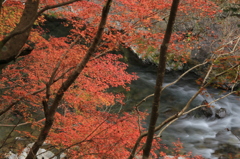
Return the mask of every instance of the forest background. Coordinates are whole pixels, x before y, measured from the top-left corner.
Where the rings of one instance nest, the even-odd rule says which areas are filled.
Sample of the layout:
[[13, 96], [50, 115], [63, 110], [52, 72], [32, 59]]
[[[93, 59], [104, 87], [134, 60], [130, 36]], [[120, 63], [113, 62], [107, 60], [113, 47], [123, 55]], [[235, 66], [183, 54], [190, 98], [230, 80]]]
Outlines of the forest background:
[[[150, 0], [142, 1], [136, 0], [130, 2], [125, 0], [117, 1], [83, 1], [79, 0], [63, 1], [57, 0], [51, 1], [27, 0], [27, 2], [6, 0], [1, 2], [1, 40], [0, 44], [1, 90], [1, 127], [12, 121], [18, 122], [2, 140], [1, 155], [5, 155], [14, 144], [14, 153], [21, 153], [24, 147], [20, 142], [11, 139], [12, 133], [16, 132], [23, 138], [27, 138], [28, 143], [35, 143], [29, 152], [27, 158], [33, 158], [44, 143], [58, 154], [64, 153], [71, 158], [130, 158], [135, 156], [148, 146], [152, 157], [167, 155], [162, 152], [157, 152], [163, 145], [159, 144], [162, 135], [156, 135], [153, 141], [154, 132], [165, 129], [164, 127], [190, 111], [188, 107], [192, 100], [208, 86], [220, 87], [228, 90], [228, 94], [238, 94], [239, 72], [239, 25], [233, 22], [239, 17], [239, 4], [235, 1], [216, 1], [197, 0], [193, 1], [183, 0], [175, 9], [178, 11], [174, 26], [169, 25], [174, 22], [170, 14], [170, 6], [174, 12], [174, 3], [178, 1], [160, 1]], [[158, 64], [159, 55], [167, 59], [159, 64], [160, 69], [158, 78], [161, 82], [156, 87], [154, 100], [160, 99], [156, 92], [161, 92], [167, 87], [161, 87], [166, 65], [170, 70], [183, 69], [190, 71], [197, 67], [196, 72], [199, 76], [199, 90], [189, 101], [181, 111], [167, 119], [160, 126], [151, 123], [148, 132], [141, 126], [148, 113], [138, 111], [138, 106], [131, 112], [124, 112], [120, 107], [118, 113], [108, 112], [108, 108], [117, 103], [124, 105], [124, 94], [110, 92], [108, 88], [121, 87], [128, 91], [130, 82], [137, 79], [137, 75], [126, 73], [127, 65], [119, 60], [122, 56], [111, 52], [119, 50], [119, 46], [133, 49], [143, 59]], [[48, 37], [43, 27], [47, 17], [52, 17], [66, 20], [62, 23], [70, 29], [68, 37]], [[32, 132], [20, 130], [17, 128], [28, 123], [32, 128]], [[204, 58], [201, 51], [193, 54], [192, 50], [200, 50], [207, 47], [209, 52]], [[152, 133], [152, 139], [145, 145], [145, 137]], [[171, 41], [164, 44], [164, 36], [171, 36]], [[178, 153], [182, 145], [177, 143], [176, 155], [184, 155]], [[157, 108], [151, 113], [153, 118], [158, 116]], [[165, 49], [165, 53], [158, 51], [161, 44]], [[155, 101], [152, 107], [159, 106], [159, 101]], [[143, 157], [148, 158], [149, 154], [144, 153]], [[200, 105], [199, 108], [210, 105]]]

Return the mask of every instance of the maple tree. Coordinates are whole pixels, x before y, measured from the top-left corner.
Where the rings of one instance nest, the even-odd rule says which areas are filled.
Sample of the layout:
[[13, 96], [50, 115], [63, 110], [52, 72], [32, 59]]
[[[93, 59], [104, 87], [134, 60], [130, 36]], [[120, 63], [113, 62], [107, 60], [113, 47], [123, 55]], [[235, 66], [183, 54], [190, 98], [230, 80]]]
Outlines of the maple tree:
[[[132, 131], [138, 127], [134, 125], [134, 115], [130, 116], [126, 114], [124, 117], [114, 114], [97, 111], [96, 108], [113, 105], [116, 101], [122, 103], [123, 94], [114, 94], [106, 91], [107, 88], [122, 86], [128, 90], [127, 84], [132, 80], [136, 79], [136, 75], [131, 75], [125, 72], [127, 66], [118, 60], [122, 56], [110, 54], [103, 56], [98, 53], [102, 49], [106, 50], [110, 48], [100, 47], [96, 50], [98, 44], [106, 22], [107, 14], [111, 2], [109, 0], [105, 7], [100, 25], [94, 42], [90, 48], [86, 46], [94, 33], [88, 37], [82, 34], [75, 36], [76, 34], [68, 38], [52, 38], [46, 40], [39, 36], [34, 34], [28, 39], [32, 42], [36, 42], [35, 53], [28, 55], [28, 57], [20, 60], [14, 64], [10, 64], [2, 72], [2, 85], [5, 90], [2, 94], [2, 107], [6, 106], [2, 114], [15, 106], [14, 109], [20, 111], [26, 122], [31, 123], [36, 127], [42, 124], [41, 120], [37, 122], [30, 114], [41, 111], [45, 113], [46, 121], [38, 140], [34, 145], [27, 158], [33, 158], [38, 150], [45, 140], [48, 134], [50, 133], [49, 140], [50, 143], [56, 143], [59, 148], [70, 146], [73, 158], [77, 158], [81, 156], [113, 155], [114, 150], [111, 145], [117, 144], [117, 141], [124, 140], [125, 135], [129, 139], [138, 135], [138, 131]], [[90, 148], [90, 144], [87, 142], [87, 148], [90, 150], [82, 153], [78, 153], [80, 150], [74, 149], [74, 145], [80, 146], [82, 142], [91, 140], [96, 147]], [[127, 125], [133, 125], [131, 131], [127, 131], [128, 135], [114, 133], [114, 135], [109, 135], [113, 132], [117, 131], [118, 133], [123, 131], [124, 126], [120, 127], [117, 123]], [[118, 148], [122, 149], [117, 156], [122, 156], [126, 155], [128, 143], [122, 143], [122, 148], [118, 144]], [[108, 136], [109, 141], [114, 140], [106, 147], [100, 147], [102, 143], [106, 142], [105, 136]], [[56, 123], [51, 134], [49, 131], [53, 123], [53, 116], [56, 114]], [[68, 138], [67, 141], [58, 137], [59, 133], [63, 137], [68, 137], [72, 136], [74, 140]], [[69, 89], [65, 96], [64, 102], [59, 103], [64, 92]], [[83, 128], [77, 126], [82, 133], [79, 134], [79, 131], [75, 130], [75, 124], [83, 125]], [[62, 108], [66, 111], [62, 114], [56, 112], [57, 108]], [[75, 81], [75, 80], [85, 66], [82, 76]], [[88, 61], [93, 53], [95, 57]], [[25, 100], [19, 101], [23, 98], [14, 99], [23, 96]], [[82, 40], [85, 40], [86, 45], [82, 45]], [[101, 129], [93, 130], [100, 125]], [[26, 133], [27, 136], [34, 137], [30, 134]], [[61, 132], [56, 134], [55, 129]], [[85, 55], [84, 55], [87, 50], [91, 50]], [[74, 82], [70, 89], [67, 88]], [[56, 96], [54, 102], [52, 96]], [[81, 152], [86, 148], [82, 147]], [[100, 145], [96, 146], [96, 141]], [[104, 153], [104, 151], [109, 151], [109, 153]], [[55, 104], [47, 105], [52, 102]], [[54, 63], [56, 66], [52, 69]], [[119, 120], [112, 120], [115, 118]], [[82, 61], [79, 65], [79, 61]], [[41, 107], [42, 102], [43, 108]]]
[[[27, 0], [25, 4], [17, 0], [6, 0], [1, 11], [0, 27], [1, 37], [0, 47], [1, 89], [1, 117], [15, 111], [20, 113], [25, 123], [31, 123], [33, 129], [39, 129], [40, 133], [38, 137], [26, 132], [19, 133], [34, 139], [34, 144], [27, 158], [33, 158], [44, 142], [48, 143], [60, 152], [64, 152], [72, 158], [127, 158], [135, 142], [144, 130], [139, 123], [139, 118], [144, 120], [146, 113], [141, 112], [117, 114], [98, 110], [118, 103], [123, 104], [124, 95], [120, 93], [116, 94], [109, 92], [108, 88], [120, 86], [128, 90], [128, 84], [138, 77], [134, 74], [130, 74], [126, 72], [127, 65], [118, 60], [123, 57], [109, 52], [118, 49], [120, 44], [133, 47], [143, 56], [154, 53], [162, 42], [164, 32], [157, 31], [153, 24], [168, 19], [169, 9], [171, 5], [171, 1], [140, 1], [136, 0], [132, 1], [122, 0], [115, 2], [108, 1], [58, 0], [47, 1], [41, 0]], [[45, 20], [43, 13], [48, 10], [47, 14], [66, 19], [65, 26], [71, 25], [72, 29], [67, 37], [51, 37], [46, 39], [42, 36], [45, 32], [41, 28]], [[190, 11], [197, 14], [192, 16], [211, 16], [216, 13], [217, 5], [210, 1], [200, 0], [195, 1], [185, 0], [179, 7], [179, 15], [188, 17]], [[179, 59], [184, 63], [189, 56], [185, 46], [190, 47], [188, 41], [177, 44], [173, 42], [181, 39], [182, 35], [174, 31], [169, 47], [172, 59]], [[156, 155], [153, 151], [159, 148], [159, 142], [155, 141], [151, 154]], [[143, 145], [144, 141], [137, 144]], [[111, 10], [109, 14], [110, 7], [111, 3]]]

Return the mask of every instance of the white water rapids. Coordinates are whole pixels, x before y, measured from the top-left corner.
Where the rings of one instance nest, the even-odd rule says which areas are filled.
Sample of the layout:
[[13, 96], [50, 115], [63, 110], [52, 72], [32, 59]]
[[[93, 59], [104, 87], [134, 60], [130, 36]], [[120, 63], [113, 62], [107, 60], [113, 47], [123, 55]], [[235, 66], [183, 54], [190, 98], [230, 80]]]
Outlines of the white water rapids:
[[[240, 96], [231, 95], [214, 103], [213, 102], [214, 109], [225, 108], [227, 113], [227, 114], [224, 118], [220, 119], [213, 117], [208, 118], [203, 115], [197, 117], [190, 115], [184, 118], [181, 118], [170, 126], [163, 132], [162, 137], [163, 143], [169, 145], [173, 142], [179, 139], [184, 145], [186, 153], [190, 151], [195, 155], [201, 155], [206, 158], [213, 159], [217, 159], [224, 155], [231, 154], [229, 153], [236, 154], [240, 147], [240, 141], [237, 136], [240, 135]], [[198, 85], [195, 84], [196, 77], [192, 74], [186, 76], [176, 84], [164, 90], [161, 98], [160, 113], [158, 124], [166, 118], [165, 112], [169, 112], [174, 114], [179, 111], [198, 90]], [[156, 72], [149, 68], [134, 66], [130, 66], [129, 71], [132, 72], [136, 72], [140, 78], [136, 81], [134, 81], [132, 86], [130, 96], [128, 96], [127, 105], [134, 105], [146, 96], [153, 93], [156, 79]], [[207, 90], [210, 94], [198, 95], [195, 100], [191, 104], [191, 108], [201, 105], [203, 100], [211, 101], [222, 96], [221, 90], [209, 88]], [[175, 80], [181, 74], [174, 73], [166, 74], [164, 85], [165, 85]], [[145, 111], [147, 108], [149, 112], [152, 104], [152, 97], [141, 105], [140, 110]]]

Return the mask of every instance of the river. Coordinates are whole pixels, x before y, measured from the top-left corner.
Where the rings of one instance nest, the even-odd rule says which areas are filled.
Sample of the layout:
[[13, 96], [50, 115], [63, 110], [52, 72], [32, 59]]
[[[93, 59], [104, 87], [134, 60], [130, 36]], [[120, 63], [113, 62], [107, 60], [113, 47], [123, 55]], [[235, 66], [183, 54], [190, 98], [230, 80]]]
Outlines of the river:
[[[218, 119], [214, 117], [208, 118], [203, 115], [198, 116], [190, 115], [184, 118], [179, 119], [165, 130], [162, 135], [162, 142], [170, 146], [172, 142], [179, 140], [184, 144], [184, 150], [187, 152], [191, 151], [195, 155], [201, 155], [206, 158], [213, 159], [223, 159], [223, 157], [230, 158], [229, 154], [240, 157], [238, 153], [240, 149], [240, 141], [238, 137], [240, 134], [240, 100], [239, 96], [231, 95], [215, 103], [216, 107], [226, 108], [227, 114], [223, 119]], [[199, 86], [195, 82], [197, 76], [191, 73], [184, 77], [176, 84], [164, 90], [161, 99], [159, 121], [158, 119], [158, 124], [162, 122], [169, 114], [173, 114], [179, 111], [197, 91]], [[148, 95], [153, 93], [156, 79], [156, 66], [150, 65], [142, 66], [130, 59], [128, 72], [136, 72], [140, 79], [132, 82], [131, 87], [131, 91], [127, 94], [126, 101], [127, 109], [134, 105]], [[181, 73], [173, 72], [171, 73], [166, 73], [164, 80], [164, 86], [178, 78]], [[140, 110], [144, 111], [146, 110], [150, 111], [152, 103], [152, 98], [150, 98], [140, 106]], [[210, 97], [205, 97], [199, 94], [196, 99], [191, 104], [192, 108], [201, 104], [203, 100]], [[207, 88], [209, 93], [216, 98], [221, 96], [221, 90], [211, 88]]]

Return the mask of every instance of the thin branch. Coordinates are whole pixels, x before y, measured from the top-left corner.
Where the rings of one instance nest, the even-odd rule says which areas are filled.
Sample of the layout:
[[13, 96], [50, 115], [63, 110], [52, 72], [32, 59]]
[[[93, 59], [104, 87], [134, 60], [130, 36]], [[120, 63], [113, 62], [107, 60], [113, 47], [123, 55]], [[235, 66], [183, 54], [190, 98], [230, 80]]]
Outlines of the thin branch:
[[240, 36], [239, 36], [236, 43], [233, 48], [231, 52], [231, 53], [234, 52], [235, 52], [237, 46], [240, 40]]
[[193, 108], [190, 110], [182, 114], [183, 115], [185, 115], [195, 110], [205, 106], [211, 105], [211, 104], [216, 102], [224, 98], [225, 98], [230, 95], [237, 92], [238, 91], [235, 91], [231, 92], [219, 98], [216, 98], [218, 99], [211, 101], [213, 102], [208, 103], [208, 105], [200, 105], [194, 108]]
[[228, 42], [224, 45], [220, 47], [220, 48], [216, 50], [216, 52], [220, 51], [224, 49], [226, 45], [233, 43], [234, 40], [238, 39], [238, 42], [240, 37], [240, 36], [235, 37], [233, 40], [232, 40]]
[[11, 131], [10, 131], [8, 135], [5, 139], [0, 147], [0, 149], [4, 146], [7, 140], [8, 139], [9, 139], [12, 133], [15, 129], [20, 122], [20, 118], [17, 124], [17, 125], [15, 125]]
[[3, 110], [0, 112], [0, 116], [7, 112], [8, 111], [15, 105], [18, 103], [27, 96], [30, 95], [35, 95], [45, 90], [46, 88], [45, 87], [36, 91], [32, 92], [29, 93], [24, 96], [20, 97], [13, 102], [9, 105]]
[[142, 133], [141, 128], [140, 124], [141, 126], [141, 122], [140, 115], [138, 107], [135, 107], [135, 109], [138, 115], [138, 125], [139, 133], [141, 134]]
[[222, 72], [216, 75], [215, 77], [218, 77], [223, 75], [229, 71], [230, 70], [235, 68], [239, 66], [240, 64], [237, 64], [233, 66]]
[[237, 70], [236, 76], [234, 80], [237, 82], [233, 84], [231, 88], [231, 91], [233, 91], [236, 85], [239, 83], [238, 80], [240, 72], [240, 67], [238, 65], [236, 72]]
[[139, 107], [144, 101], [145, 103], [147, 99], [155, 95], [153, 94], [151, 94], [147, 96], [137, 104], [136, 103], [135, 107]]
[[13, 127], [17, 126], [17, 127], [29, 124], [42, 122], [43, 121], [46, 119], [44, 118], [42, 119], [41, 119], [35, 122], [27, 122], [15, 125], [4, 124], [0, 124], [0, 126], [5, 127]]
[[109, 51], [111, 50], [107, 50], [102, 53], [98, 55], [93, 57], [91, 60], [94, 60], [108, 53], [108, 51]]
[[208, 77], [209, 77], [214, 65], [214, 63], [212, 63], [208, 71], [207, 70], [207, 74], [206, 74], [204, 79], [202, 83], [202, 87], [205, 83], [209, 83], [207, 81]]
[[173, 82], [168, 84], [169, 85], [164, 86], [164, 89], [163, 87], [162, 91], [168, 87], [177, 83], [181, 78], [194, 69], [203, 65], [207, 64], [209, 62], [205, 62], [200, 64], [199, 64], [191, 68], [185, 72], [179, 77], [178, 78], [178, 79]]
[[[76, 39], [73, 41], [69, 47], [65, 52], [60, 58], [60, 59], [53, 70], [53, 71], [49, 80], [47, 84], [46, 82], [46, 100], [48, 101], [50, 97], [50, 88], [51, 86], [54, 82], [54, 80], [56, 76], [58, 70], [63, 60], [67, 55], [69, 53], [70, 49], [72, 49], [74, 45], [78, 42], [81, 36], [79, 34]], [[66, 74], [64, 73], [63, 72], [62, 76], [59, 77], [62, 77]], [[69, 71], [68, 69], [67, 72]]]
[[75, 68], [76, 67], [72, 67], [68, 69], [61, 74], [63, 75], [61, 75], [52, 82], [54, 83], [59, 80], [63, 78], [66, 74]]
[[78, 1], [82, 1], [80, 0], [69, 0], [71, 1], [64, 2], [54, 5], [49, 6], [49, 5], [46, 6], [38, 12], [38, 16], [39, 16], [44, 12], [47, 10], [57, 8], [59, 7], [68, 5]]
[[109, 118], [107, 118], [101, 122], [93, 131], [89, 134], [81, 141], [71, 145], [63, 149], [54, 156], [49, 159], [53, 159], [52, 158], [59, 155], [65, 151], [71, 148], [72, 147], [87, 141], [93, 141], [91, 139], [89, 140], [86, 139], [88, 138], [94, 133], [98, 130], [98, 128], [104, 124]]
[[211, 102], [207, 104], [209, 105], [200, 105], [194, 108], [193, 108], [190, 110], [186, 112], [185, 112], [181, 115], [167, 124], [167, 125], [164, 126], [164, 128], [162, 128], [158, 135], [157, 136], [157, 137], [161, 137], [162, 132], [174, 122], [177, 120], [178, 120], [179, 117], [183, 115], [189, 114], [189, 113], [202, 107], [204, 107], [212, 104], [213, 103], [218, 101], [224, 98], [225, 98], [230, 95], [236, 92], [237, 91], [232, 91], [234, 92], [231, 92]]
[[177, 120], [178, 120], [179, 117], [177, 117], [171, 121], [162, 128], [158, 134], [157, 137], [161, 137], [162, 132], [174, 122]]
[[[163, 87], [162, 91], [168, 87], [177, 83], [181, 78], [194, 69], [203, 65], [207, 64], [209, 62], [205, 62], [200, 64], [199, 64], [191, 68], [182, 74], [178, 79], [171, 83]], [[139, 107], [144, 101], [145, 103], [147, 99], [155, 95], [153, 94], [151, 94], [145, 97], [145, 98], [135, 105], [135, 107]]]
[[[36, 91], [31, 92], [27, 94], [24, 96], [20, 97], [13, 102], [9, 105], [3, 110], [0, 112], [0, 116], [1, 116], [8, 111], [14, 106], [17, 104], [27, 96], [31, 95], [35, 95], [39, 93], [44, 91], [46, 88], [46, 87], [43, 88]], [[72, 67], [70, 68], [63, 73], [63, 74], [53, 81], [53, 83], [54, 83], [61, 79], [67, 72], [71, 71], [74, 67]]]

